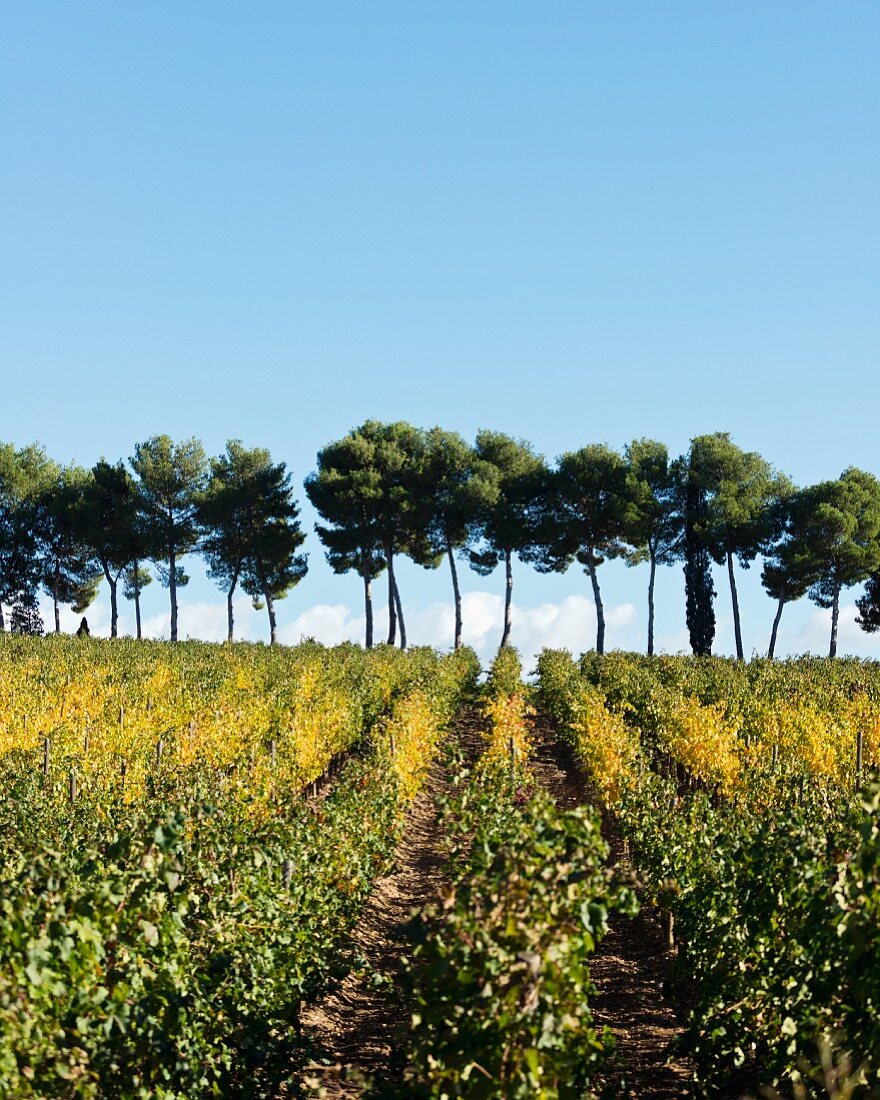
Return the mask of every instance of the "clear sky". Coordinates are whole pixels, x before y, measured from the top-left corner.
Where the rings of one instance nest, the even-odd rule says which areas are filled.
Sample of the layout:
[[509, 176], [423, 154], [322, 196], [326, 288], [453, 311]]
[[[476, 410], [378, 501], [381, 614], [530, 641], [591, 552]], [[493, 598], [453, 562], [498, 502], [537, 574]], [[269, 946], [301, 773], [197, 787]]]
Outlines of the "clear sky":
[[[0, 18], [0, 439], [42, 442], [58, 460], [117, 459], [150, 434], [197, 435], [216, 453], [230, 436], [267, 446], [303, 480], [319, 447], [369, 417], [444, 425], [470, 437], [483, 425], [525, 437], [550, 458], [585, 444], [653, 436], [680, 454], [693, 434], [724, 429], [802, 483], [835, 476], [850, 463], [880, 473], [876, 426], [880, 316], [880, 6], [873, 0], [835, 2], [436, 2], [78, 3], [5, 0]], [[592, 628], [588, 581], [580, 572], [544, 578], [521, 566], [516, 579], [520, 645], [589, 646]], [[312, 535], [309, 576], [278, 610], [285, 638], [359, 632], [360, 582], [332, 576]], [[609, 645], [643, 645], [646, 572], [612, 563], [600, 571], [611, 612]], [[411, 568], [401, 574], [402, 593], [418, 638], [442, 642], [451, 636], [448, 577]], [[193, 564], [193, 582], [182, 595], [182, 632], [214, 637], [223, 625], [222, 597]], [[466, 577], [471, 637], [485, 648], [494, 640], [503, 578]], [[675, 567], [658, 579], [659, 635], [667, 649], [685, 646], [682, 570]], [[742, 577], [745, 648], [765, 648], [772, 610], [754, 569]], [[785, 612], [782, 649], [825, 648], [826, 617], [806, 602]], [[880, 655], [880, 640], [859, 634], [846, 611], [841, 648]], [[732, 647], [726, 578], [718, 576], [719, 650]], [[146, 608], [156, 631], [165, 629], [165, 593], [154, 586]], [[265, 624], [243, 604], [242, 631], [258, 638]], [[91, 622], [107, 625], [103, 596]]]

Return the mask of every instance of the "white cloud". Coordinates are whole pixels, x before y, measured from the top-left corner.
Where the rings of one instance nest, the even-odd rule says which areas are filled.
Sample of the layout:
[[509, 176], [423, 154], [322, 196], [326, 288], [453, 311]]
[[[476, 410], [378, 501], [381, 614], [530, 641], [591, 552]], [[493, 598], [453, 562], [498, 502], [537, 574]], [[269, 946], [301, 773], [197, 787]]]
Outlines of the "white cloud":
[[343, 604], [330, 605], [320, 604], [308, 609], [300, 614], [291, 622], [279, 627], [279, 640], [286, 644], [296, 644], [304, 638], [313, 638], [328, 645], [335, 645], [347, 640], [360, 641], [363, 635], [363, 620], [353, 619], [351, 609]]
[[[225, 604], [200, 602], [196, 603], [183, 602], [178, 605], [178, 637], [182, 639], [188, 638], [219, 642], [225, 640], [227, 633], [227, 621]], [[152, 615], [142, 620], [142, 630], [145, 637], [159, 639], [168, 639], [170, 630], [170, 610]]]
[[690, 653], [690, 636], [686, 627], [679, 630], [655, 636], [655, 652], [662, 653], [676, 654], [681, 653]]
[[[567, 648], [577, 655], [595, 645], [596, 618], [594, 602], [583, 595], [573, 595], [558, 603], [546, 602], [530, 608], [513, 604], [511, 642], [520, 650], [526, 670], [532, 668], [536, 656], [543, 647]], [[301, 611], [293, 620], [279, 623], [279, 640], [292, 646], [304, 638], [312, 638], [331, 646], [347, 640], [363, 643], [366, 617], [345, 604], [318, 604]], [[496, 593], [478, 590], [465, 593], [462, 599], [463, 639], [477, 651], [482, 662], [488, 665], [497, 649], [503, 629], [503, 597]], [[454, 609], [451, 602], [438, 601], [422, 606], [416, 602], [404, 607], [409, 643], [451, 648], [454, 638]], [[217, 642], [225, 640], [227, 631], [225, 600], [187, 602], [185, 598], [179, 602], [178, 636]], [[639, 617], [632, 603], [606, 605], [606, 646], [623, 648], [639, 646]], [[235, 635], [238, 640], [268, 640], [268, 620], [265, 610], [255, 611], [246, 597], [234, 602]], [[162, 640], [169, 637], [169, 611], [164, 609], [143, 618], [143, 636]], [[93, 635], [109, 635], [109, 603], [98, 601], [86, 612]], [[379, 642], [387, 636], [387, 604], [377, 604], [374, 610], [374, 637]], [[62, 630], [74, 632], [80, 619], [66, 608], [62, 610]], [[47, 627], [52, 623], [51, 602], [41, 606]], [[120, 620], [120, 633], [133, 633], [133, 622]], [[278, 605], [279, 620], [286, 609], [284, 604]]]
[[[513, 603], [511, 642], [521, 651], [525, 667], [532, 667], [534, 656], [542, 647], [567, 648], [577, 655], [595, 646], [596, 620], [594, 603], [587, 595], [574, 594], [553, 602], [541, 602], [529, 607]], [[366, 625], [361, 604], [323, 603], [303, 607], [300, 592], [276, 605], [281, 642], [292, 645], [309, 636], [331, 646], [348, 639], [362, 644]], [[831, 613], [804, 600], [784, 609], [776, 651], [778, 656], [828, 653]], [[484, 665], [490, 661], [500, 641], [503, 623], [503, 596], [497, 591], [478, 589], [464, 593], [462, 601], [464, 642], [476, 649]], [[414, 599], [404, 604], [409, 642], [451, 648], [454, 635], [454, 611], [451, 601], [440, 600], [424, 604]], [[223, 642], [227, 632], [225, 596], [191, 601], [188, 589], [181, 591], [179, 605], [179, 637]], [[646, 640], [645, 615], [640, 605], [610, 600], [606, 603], [606, 648], [644, 651]], [[838, 653], [880, 658], [880, 635], [865, 634], [857, 624], [855, 602], [840, 607]], [[268, 641], [269, 631], [267, 611], [255, 609], [243, 593], [234, 600], [235, 636], [238, 640]], [[743, 614], [745, 652], [765, 653], [773, 608], [763, 600]], [[657, 653], [690, 653], [689, 635], [683, 624], [676, 628], [667, 607], [659, 614], [655, 644]], [[151, 591], [143, 618], [143, 636], [167, 640], [170, 616], [166, 591]], [[110, 632], [110, 605], [105, 590], [85, 613], [92, 635], [107, 637]], [[717, 628], [714, 652], [733, 653], [733, 625], [729, 610], [716, 602]], [[119, 598], [119, 634], [134, 635], [134, 604]], [[387, 606], [383, 601], [374, 607], [374, 638], [380, 642], [387, 637]], [[75, 632], [83, 616], [61, 607], [61, 628], [67, 634]], [[55, 629], [52, 600], [42, 595], [39, 606], [47, 633]], [[676, 604], [669, 604], [677, 619], [681, 611]]]
[[[595, 647], [597, 622], [595, 603], [586, 597], [577, 595], [567, 597], [557, 604], [545, 603], [533, 609], [515, 609], [510, 640], [520, 649], [527, 669], [531, 668], [538, 653], [544, 648], [565, 648], [577, 654]], [[606, 648], [622, 645], [630, 633], [629, 628], [637, 623], [638, 616], [633, 603], [605, 606], [606, 636]]]
[[[227, 612], [225, 600], [188, 602], [185, 598], [179, 601], [178, 633], [181, 639], [190, 638], [211, 641], [224, 641], [227, 635]], [[247, 598], [234, 601], [234, 625], [236, 638], [254, 640], [264, 636], [268, 639], [268, 621], [265, 617], [265, 611], [257, 613]], [[110, 637], [110, 601], [101, 599], [91, 604], [85, 613], [91, 635]], [[142, 617], [142, 633], [145, 638], [168, 639], [170, 631], [170, 608]], [[120, 635], [135, 635], [134, 606], [120, 599], [118, 631]], [[83, 616], [75, 614], [67, 607], [62, 606], [60, 614], [62, 633], [75, 633]], [[40, 609], [46, 631], [54, 632], [54, 611], [51, 599], [41, 598]]]
[[[595, 607], [592, 601], [582, 596], [571, 596], [558, 603], [543, 603], [533, 608], [524, 608], [514, 603], [512, 611], [511, 643], [519, 649], [526, 667], [532, 667], [536, 655], [543, 647], [568, 648], [577, 654], [595, 645], [596, 622]], [[476, 650], [484, 664], [488, 663], [496, 651], [503, 631], [503, 597], [489, 591], [472, 591], [462, 596], [463, 641]], [[454, 609], [451, 602], [438, 601], [425, 606], [403, 606], [409, 643], [451, 647], [454, 640]], [[348, 637], [358, 641], [363, 639], [364, 617], [346, 617], [342, 606], [312, 608], [309, 613], [313, 625], [324, 622], [325, 632], [312, 631], [311, 635], [329, 643]], [[638, 622], [634, 605], [628, 603], [606, 607], [607, 640], [611, 644], [623, 644], [622, 640], [613, 638], [615, 633], [629, 633], [628, 628]], [[384, 638], [387, 628], [387, 605], [376, 609], [376, 638]], [[298, 640], [298, 636], [290, 631], [290, 640]]]
[[[807, 619], [797, 629], [786, 631], [785, 610], [780, 628], [780, 641], [779, 652], [790, 654], [813, 653], [827, 656], [830, 642], [832, 610], [815, 607]], [[855, 623], [858, 610], [854, 602], [840, 607], [838, 626], [838, 655], [876, 656], [880, 651], [880, 635], [867, 634]]]
[[[110, 629], [110, 610], [109, 603], [105, 604], [99, 601], [91, 605], [85, 613], [89, 627], [90, 633], [100, 635], [105, 634], [109, 635]], [[74, 633], [80, 625], [83, 615], [74, 613], [69, 607], [62, 605], [60, 609], [60, 622], [62, 633]], [[51, 599], [47, 597], [41, 597], [39, 601], [40, 613], [47, 633], [54, 632], [54, 607]]]

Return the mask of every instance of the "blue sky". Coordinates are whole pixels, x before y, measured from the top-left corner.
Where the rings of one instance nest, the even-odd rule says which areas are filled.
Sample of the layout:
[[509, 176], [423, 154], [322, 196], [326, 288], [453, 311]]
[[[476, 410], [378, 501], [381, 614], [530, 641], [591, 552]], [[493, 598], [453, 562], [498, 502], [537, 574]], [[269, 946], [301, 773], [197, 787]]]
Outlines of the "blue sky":
[[[852, 463], [880, 473], [876, 430], [880, 301], [879, 6], [871, 3], [254, 3], [5, 3], [0, 34], [0, 204], [0, 362], [3, 374], [0, 437], [22, 443], [37, 438], [61, 461], [127, 457], [136, 441], [158, 432], [199, 437], [216, 453], [230, 436], [268, 446], [302, 481], [319, 447], [368, 417], [441, 424], [471, 437], [483, 425], [526, 437], [548, 458], [595, 440], [615, 445], [648, 434], [681, 453], [694, 433], [724, 429], [803, 483], [833, 476]], [[589, 645], [591, 608], [585, 576], [539, 577], [523, 565], [515, 582], [525, 649], [544, 641]], [[279, 610], [288, 635], [356, 631], [361, 597], [357, 579], [332, 577], [312, 536], [310, 574]], [[643, 570], [603, 567], [605, 595], [614, 612], [609, 644], [641, 645], [645, 627]], [[401, 574], [404, 599], [425, 638], [444, 639], [448, 577], [411, 568]], [[184, 631], [210, 636], [222, 627], [222, 598], [195, 566], [184, 600]], [[658, 632], [669, 649], [685, 645], [681, 570], [660, 577]], [[765, 647], [772, 611], [754, 569], [742, 577], [745, 648]], [[467, 576], [475, 641], [488, 647], [503, 579]], [[786, 612], [782, 645], [789, 651], [825, 647], [825, 620], [806, 602]], [[719, 650], [730, 650], [729, 597], [719, 575]], [[879, 642], [844, 626], [843, 649], [875, 654]], [[159, 631], [166, 594], [153, 590], [147, 612]], [[242, 607], [242, 628], [259, 637], [265, 628]]]

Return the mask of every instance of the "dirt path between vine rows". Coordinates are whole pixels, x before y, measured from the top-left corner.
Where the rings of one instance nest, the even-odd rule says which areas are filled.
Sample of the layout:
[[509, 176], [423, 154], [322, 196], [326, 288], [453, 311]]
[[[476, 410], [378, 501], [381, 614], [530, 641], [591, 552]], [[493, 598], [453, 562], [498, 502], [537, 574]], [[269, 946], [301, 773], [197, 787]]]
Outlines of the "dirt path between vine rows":
[[[691, 1065], [680, 1056], [667, 1065], [667, 1048], [681, 1029], [673, 1006], [663, 989], [671, 971], [672, 957], [665, 944], [658, 924], [644, 911], [633, 919], [612, 917], [608, 934], [599, 946], [589, 968], [597, 992], [590, 1001], [596, 1025], [610, 1027], [618, 1044], [614, 1063], [594, 1086], [603, 1094], [624, 1100], [680, 1100], [690, 1096]], [[559, 738], [549, 720], [539, 715], [535, 728], [536, 751], [533, 766], [536, 779], [547, 789], [561, 807], [568, 808], [594, 799], [569, 746]], [[611, 822], [604, 820], [603, 831], [611, 844], [612, 863], [625, 866], [622, 843]]]
[[[310, 1063], [303, 1075], [317, 1097], [361, 1097], [369, 1080], [384, 1077], [398, 1066], [397, 1035], [409, 1021], [409, 1009], [397, 984], [409, 947], [403, 931], [414, 910], [436, 899], [442, 885], [444, 857], [434, 801], [448, 781], [441, 762], [434, 761], [424, 786], [409, 810], [392, 872], [375, 884], [352, 936], [354, 952], [368, 962], [363, 977], [353, 971], [336, 988], [302, 1013], [302, 1025], [321, 1048], [324, 1061]], [[455, 731], [469, 755], [476, 756], [483, 746], [479, 733], [482, 718], [474, 709], [460, 714]], [[370, 981], [370, 974], [380, 973], [385, 980], [379, 986]]]

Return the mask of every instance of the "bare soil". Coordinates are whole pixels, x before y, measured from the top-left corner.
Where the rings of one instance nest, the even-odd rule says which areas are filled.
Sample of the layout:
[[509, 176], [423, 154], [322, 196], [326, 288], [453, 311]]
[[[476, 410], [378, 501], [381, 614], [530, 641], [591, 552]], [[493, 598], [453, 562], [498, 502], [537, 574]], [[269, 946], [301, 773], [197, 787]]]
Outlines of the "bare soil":
[[[353, 949], [368, 965], [347, 975], [340, 985], [302, 1013], [301, 1024], [323, 1051], [323, 1060], [311, 1062], [304, 1074], [316, 1095], [330, 1097], [362, 1097], [368, 1082], [392, 1074], [399, 1061], [397, 1037], [409, 1023], [409, 1007], [399, 990], [399, 979], [409, 947], [404, 930], [415, 910], [436, 899], [442, 887], [445, 857], [434, 800], [448, 782], [442, 763], [436, 761], [407, 815], [403, 836], [396, 853], [394, 870], [376, 883], [353, 934]], [[481, 750], [480, 717], [476, 711], [465, 711], [458, 720], [456, 733], [470, 756]]]
[[[608, 934], [599, 946], [589, 969], [597, 991], [590, 1002], [596, 1025], [610, 1027], [618, 1046], [611, 1070], [596, 1085], [604, 1096], [645, 1100], [680, 1100], [691, 1095], [692, 1065], [680, 1056], [668, 1060], [670, 1047], [681, 1028], [672, 1002], [666, 993], [673, 959], [658, 924], [645, 909], [636, 918], [612, 917]], [[594, 799], [569, 746], [557, 737], [549, 720], [539, 715], [534, 730], [536, 748], [533, 769], [537, 780], [547, 789], [561, 807], [566, 808]], [[612, 821], [605, 816], [602, 829], [610, 844], [613, 863], [628, 871], [620, 837]]]
[[[398, 1037], [408, 1024], [409, 1007], [400, 993], [399, 978], [409, 949], [404, 930], [414, 911], [435, 899], [443, 886], [444, 851], [433, 800], [448, 782], [442, 764], [434, 763], [424, 787], [410, 809], [392, 873], [377, 882], [353, 935], [353, 950], [367, 962], [302, 1014], [302, 1024], [323, 1051], [324, 1057], [309, 1064], [304, 1076], [318, 1097], [363, 1097], [368, 1083], [395, 1077], [399, 1061]], [[618, 1044], [614, 1064], [597, 1084], [603, 1096], [631, 1100], [682, 1100], [690, 1095], [691, 1065], [683, 1058], [668, 1059], [670, 1045], [680, 1030], [674, 1007], [665, 991], [673, 960], [656, 921], [645, 911], [635, 919], [615, 918], [592, 963], [591, 974], [597, 991], [591, 1003], [596, 1024], [610, 1027]], [[569, 747], [558, 739], [550, 723], [540, 716], [535, 727], [536, 752], [531, 766], [536, 780], [566, 809], [592, 800], [592, 793]], [[457, 732], [473, 757], [480, 751], [480, 715], [471, 711], [461, 717]], [[603, 827], [612, 847], [612, 860], [626, 864], [623, 848], [612, 821], [606, 820]]]
[[666, 945], [658, 922], [643, 909], [634, 919], [612, 918], [609, 932], [598, 948], [590, 969], [597, 991], [591, 1002], [596, 1024], [610, 1027], [617, 1041], [617, 1052], [612, 1068], [603, 1081], [607, 1095], [644, 1100], [679, 1100], [692, 1095], [692, 1067], [689, 1060], [679, 1055], [670, 1058], [670, 1047], [681, 1029], [673, 1004], [666, 993], [673, 957]]

